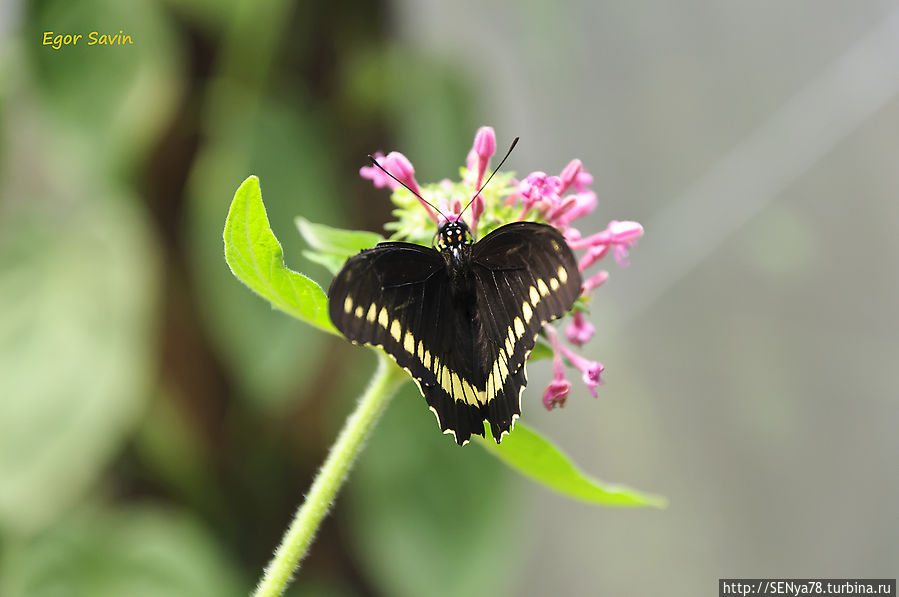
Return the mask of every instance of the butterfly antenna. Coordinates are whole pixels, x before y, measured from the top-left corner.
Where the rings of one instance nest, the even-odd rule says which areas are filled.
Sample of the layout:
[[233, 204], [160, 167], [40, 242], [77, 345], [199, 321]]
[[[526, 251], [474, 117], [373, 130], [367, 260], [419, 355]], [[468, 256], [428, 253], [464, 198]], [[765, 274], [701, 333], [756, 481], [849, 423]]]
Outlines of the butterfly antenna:
[[499, 164], [485, 181], [459, 215], [460, 218], [481, 192], [487, 185], [493, 177], [502, 166], [513, 150], [521, 137], [516, 137], [512, 142], [507, 152]]
[[411, 192], [420, 200], [431, 207], [439, 213], [445, 220], [449, 219], [438, 207], [425, 199], [418, 193], [403, 182], [398, 179], [383, 167], [373, 156], [369, 154], [368, 157], [372, 164], [381, 170], [391, 178]]

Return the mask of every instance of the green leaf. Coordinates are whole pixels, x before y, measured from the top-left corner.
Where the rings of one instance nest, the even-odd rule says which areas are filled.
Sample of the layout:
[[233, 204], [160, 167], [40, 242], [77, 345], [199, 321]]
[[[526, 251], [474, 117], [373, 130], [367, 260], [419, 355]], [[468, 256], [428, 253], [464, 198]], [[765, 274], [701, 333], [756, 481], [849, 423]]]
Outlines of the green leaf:
[[538, 341], [528, 358], [529, 362], [533, 362], [553, 357], [553, 351], [551, 347], [541, 340]]
[[664, 497], [642, 492], [622, 485], [603, 483], [584, 474], [556, 447], [540, 435], [518, 421], [513, 432], [506, 436], [501, 444], [496, 444], [493, 440], [488, 426], [486, 439], [474, 436], [486, 450], [514, 469], [526, 476], [560, 493], [581, 501], [608, 506], [647, 506], [663, 508], [668, 504]]
[[364, 249], [370, 248], [383, 240], [382, 236], [372, 232], [340, 229], [321, 224], [313, 223], [298, 215], [295, 220], [298, 229], [308, 244], [317, 251], [351, 256]]
[[313, 223], [306, 219], [298, 216], [295, 220], [296, 226], [305, 240], [314, 251], [303, 252], [305, 257], [327, 268], [332, 274], [336, 274], [348, 258], [365, 249], [370, 248], [383, 240], [383, 236], [367, 231], [358, 231], [335, 228], [326, 225]]
[[321, 265], [333, 274], [336, 274], [341, 268], [347, 259], [341, 257], [326, 253], [321, 253], [314, 251], [303, 251], [303, 256], [310, 261]]
[[328, 317], [327, 308], [328, 300], [323, 290], [311, 279], [286, 267], [284, 263], [281, 246], [271, 229], [262, 200], [258, 177], [250, 176], [239, 187], [231, 204], [224, 231], [225, 258], [233, 274], [240, 280], [278, 309], [301, 320], [330, 333], [337, 333]]

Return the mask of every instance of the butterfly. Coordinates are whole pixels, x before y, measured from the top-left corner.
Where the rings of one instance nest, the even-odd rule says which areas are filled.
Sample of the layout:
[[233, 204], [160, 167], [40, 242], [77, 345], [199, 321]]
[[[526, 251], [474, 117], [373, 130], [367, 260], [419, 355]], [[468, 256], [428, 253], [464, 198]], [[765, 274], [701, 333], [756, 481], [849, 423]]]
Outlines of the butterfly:
[[521, 394], [527, 382], [525, 364], [542, 325], [569, 312], [580, 293], [582, 281], [575, 257], [560, 232], [550, 225], [523, 221], [500, 226], [475, 243], [468, 225], [461, 219], [450, 218], [439, 225], [433, 247], [404, 242], [383, 242], [348, 259], [329, 287], [329, 315], [336, 328], [353, 343], [380, 346], [412, 375], [442, 431], [451, 434], [460, 446], [468, 442], [473, 433], [485, 437], [484, 420], [488, 423], [498, 444], [521, 414]]

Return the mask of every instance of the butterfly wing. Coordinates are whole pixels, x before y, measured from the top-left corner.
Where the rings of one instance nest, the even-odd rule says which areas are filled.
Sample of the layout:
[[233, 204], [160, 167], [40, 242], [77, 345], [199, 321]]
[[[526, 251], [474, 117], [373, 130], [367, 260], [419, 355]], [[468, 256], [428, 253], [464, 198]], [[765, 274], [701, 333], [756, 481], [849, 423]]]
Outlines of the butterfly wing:
[[524, 362], [543, 323], [566, 314], [580, 293], [581, 279], [574, 256], [557, 230], [546, 225], [523, 221], [499, 228], [471, 247], [471, 278], [451, 280], [443, 257], [432, 248], [406, 243], [383, 243], [348, 260], [329, 288], [329, 312], [333, 323], [350, 341], [380, 346], [414, 377], [444, 432], [453, 434], [458, 444], [465, 444], [472, 434], [484, 435], [483, 420], [487, 420], [498, 442], [520, 413], [520, 394], [527, 383]]
[[482, 405], [474, 382], [480, 362], [477, 341], [479, 336], [475, 314], [475, 298], [453, 290], [443, 257], [435, 249], [408, 243], [391, 242], [380, 244], [349, 259], [333, 280], [329, 292], [329, 314], [334, 325], [353, 343], [379, 345], [413, 376], [445, 433], [452, 433], [459, 444], [466, 443], [472, 433], [484, 435]]
[[517, 222], [497, 228], [472, 247], [472, 267], [476, 284], [482, 348], [482, 370], [484, 375], [487, 418], [497, 441], [508, 431], [520, 413], [520, 395], [527, 382], [524, 366], [525, 359], [536, 343], [536, 337], [544, 323], [560, 317], [570, 310], [580, 293], [582, 281], [575, 257], [560, 233], [552, 226], [531, 222]]

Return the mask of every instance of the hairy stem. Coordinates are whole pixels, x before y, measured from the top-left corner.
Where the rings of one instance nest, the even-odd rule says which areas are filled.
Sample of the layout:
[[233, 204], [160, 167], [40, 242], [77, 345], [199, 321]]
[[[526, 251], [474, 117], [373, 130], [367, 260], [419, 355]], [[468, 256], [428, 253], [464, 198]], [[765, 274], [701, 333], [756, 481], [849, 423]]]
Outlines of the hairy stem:
[[253, 597], [277, 597], [283, 593], [300, 561], [307, 551], [321, 522], [326, 514], [370, 430], [401, 383], [408, 377], [383, 354], [379, 352], [377, 369], [367, 389], [360, 399], [356, 409], [347, 420], [328, 456], [283, 538], [256, 589]]

